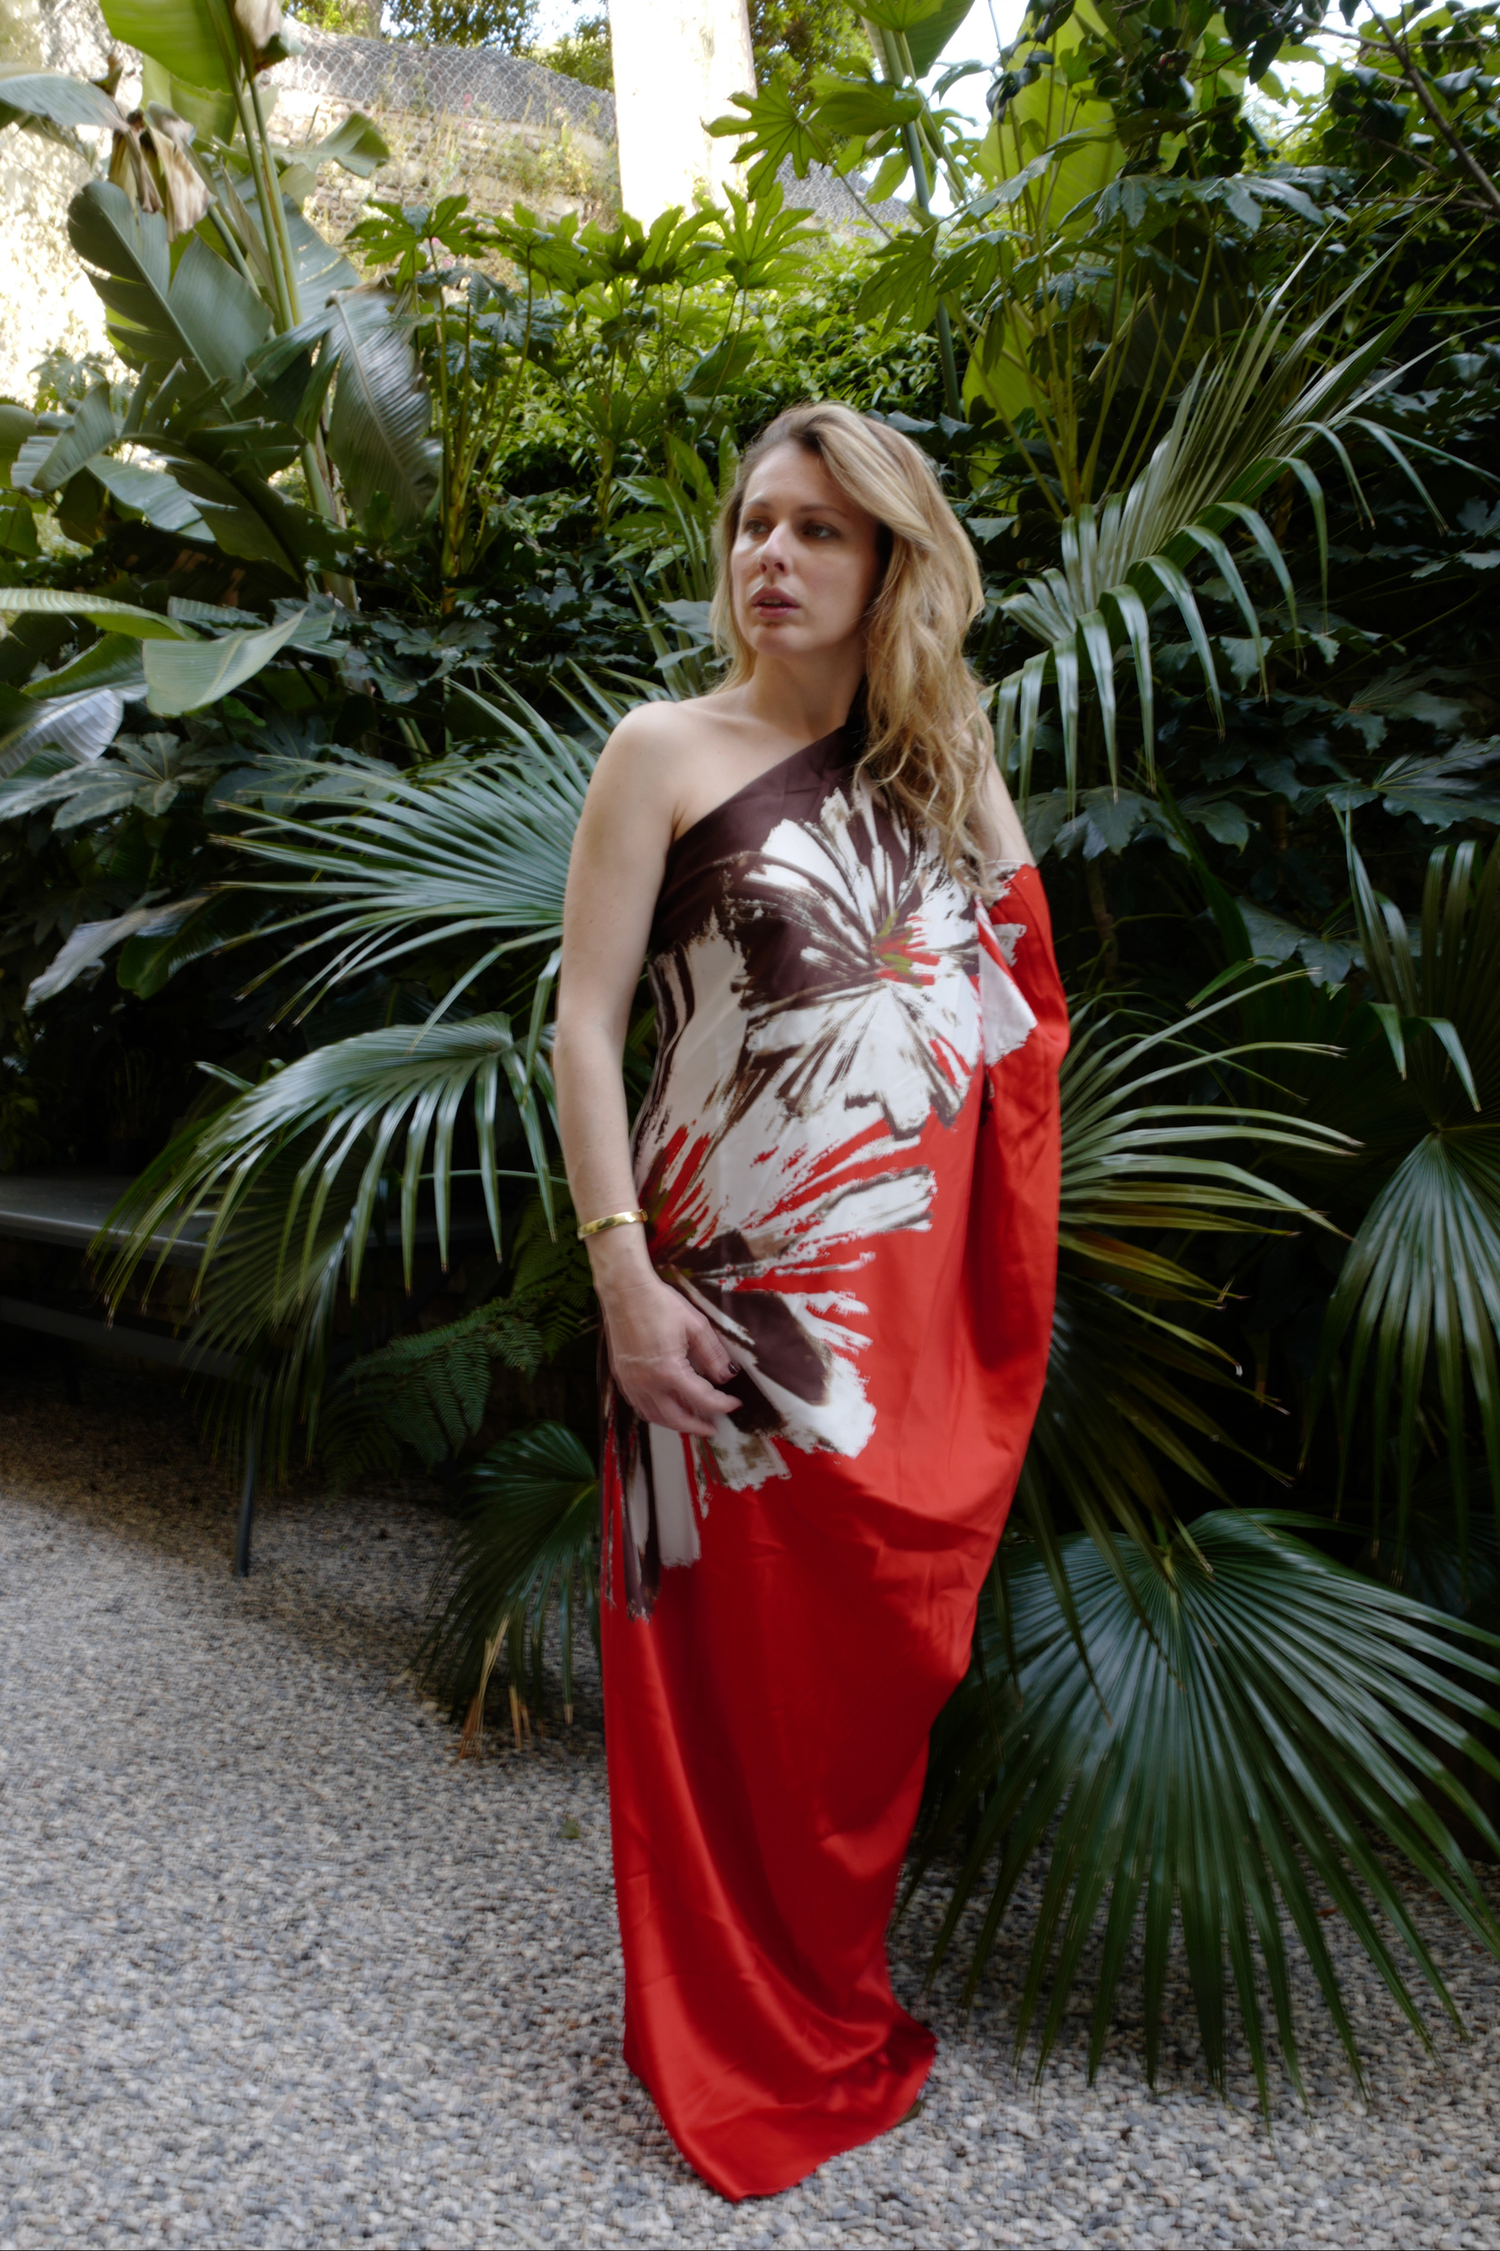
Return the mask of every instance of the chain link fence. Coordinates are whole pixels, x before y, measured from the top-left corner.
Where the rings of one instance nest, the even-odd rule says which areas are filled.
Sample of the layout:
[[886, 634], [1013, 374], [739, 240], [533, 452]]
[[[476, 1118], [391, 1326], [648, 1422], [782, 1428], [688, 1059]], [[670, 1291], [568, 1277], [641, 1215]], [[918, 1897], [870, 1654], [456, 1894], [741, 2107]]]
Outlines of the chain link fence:
[[615, 139], [614, 97], [518, 56], [486, 48], [428, 47], [413, 43], [326, 33], [299, 26], [302, 53], [277, 66], [271, 77], [279, 89], [326, 97], [366, 111], [389, 110], [454, 120], [481, 119], [551, 131], [567, 126], [607, 145]]
[[[570, 211], [611, 224], [619, 201], [614, 97], [518, 56], [484, 48], [437, 47], [298, 28], [302, 50], [267, 75], [276, 95], [272, 134], [292, 147], [320, 138], [356, 108], [371, 116], [390, 145], [390, 159], [367, 181], [328, 166], [306, 209], [329, 237], [340, 238], [372, 195], [410, 203], [463, 192], [477, 211], [508, 209], [518, 201], [549, 222]], [[82, 181], [109, 161], [102, 145], [94, 157], [11, 130], [0, 141], [0, 255], [11, 278], [0, 336], [0, 394], [29, 401], [34, 366], [53, 347], [109, 355], [103, 312], [66, 239], [66, 202]], [[0, 0], [0, 61], [103, 77], [114, 45], [95, 0]], [[847, 183], [819, 167], [800, 182], [786, 165], [780, 177], [788, 204], [809, 208], [822, 224], [837, 231], [871, 231], [873, 221]], [[140, 57], [127, 49], [119, 97], [128, 105], [140, 99]], [[906, 206], [889, 200], [876, 208], [875, 223], [887, 230], [907, 220]]]

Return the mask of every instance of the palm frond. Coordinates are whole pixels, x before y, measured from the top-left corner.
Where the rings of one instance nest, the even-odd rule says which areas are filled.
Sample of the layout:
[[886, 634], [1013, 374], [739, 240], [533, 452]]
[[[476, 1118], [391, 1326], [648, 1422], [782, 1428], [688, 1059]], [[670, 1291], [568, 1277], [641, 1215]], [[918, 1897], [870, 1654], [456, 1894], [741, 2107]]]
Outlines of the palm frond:
[[454, 1135], [465, 1105], [473, 1112], [488, 1229], [500, 1252], [497, 1120], [505, 1096], [519, 1119], [545, 1210], [552, 1212], [552, 1180], [541, 1112], [552, 1100], [547, 1040], [518, 1043], [503, 1013], [458, 1022], [381, 1029], [316, 1050], [251, 1086], [168, 1146], [115, 1208], [97, 1249], [112, 1305], [157, 1247], [148, 1289], [169, 1246], [199, 1217], [208, 1217], [196, 1294], [198, 1342], [242, 1362], [241, 1420], [254, 1408], [270, 1415], [278, 1458], [284, 1463], [297, 1422], [304, 1420], [312, 1443], [340, 1282], [356, 1300], [369, 1246], [390, 1205], [398, 1216], [402, 1280], [410, 1290], [419, 1210], [430, 1191], [440, 1260], [446, 1267], [450, 1245]]
[[1344, 1262], [1328, 1313], [1309, 1409], [1316, 1411], [1343, 1354], [1339, 1416], [1346, 1464], [1357, 1417], [1367, 1417], [1371, 1441], [1371, 1508], [1379, 1512], [1393, 1408], [1399, 1522], [1404, 1529], [1427, 1408], [1435, 1403], [1446, 1438], [1460, 1538], [1467, 1538], [1467, 1411], [1470, 1398], [1477, 1407], [1491, 1487], [1500, 1523], [1500, 1122], [1500, 852], [1491, 851], [1488, 866], [1474, 843], [1438, 848], [1428, 859], [1417, 951], [1397, 908], [1378, 897], [1351, 842], [1350, 866], [1359, 937], [1389, 1054], [1388, 1085], [1415, 1105], [1414, 1132], [1371, 1201]]
[[1202, 1039], [1203, 1029], [1244, 1003], [1245, 993], [1223, 995], [1164, 1026], [1132, 1024], [1125, 1010], [1096, 999], [1071, 1008], [1071, 1046], [1061, 1071], [1063, 1150], [1060, 1242], [1064, 1250], [1087, 1250], [1085, 1236], [1127, 1225], [1181, 1229], [1251, 1227], [1271, 1212], [1305, 1218], [1305, 1209], [1293, 1195], [1221, 1154], [1231, 1144], [1249, 1145], [1258, 1153], [1283, 1147], [1327, 1157], [1353, 1146], [1344, 1134], [1314, 1123], [1291, 1123], [1284, 1111], [1234, 1102], [1188, 1103], [1153, 1098], [1174, 1080], [1256, 1070], [1249, 1058], [1332, 1051], [1284, 1041], [1235, 1041], [1215, 1047]]
[[564, 1717], [572, 1721], [576, 1632], [582, 1619], [597, 1639], [599, 1495], [596, 1467], [577, 1435], [558, 1423], [543, 1423], [504, 1439], [470, 1472], [470, 1505], [452, 1545], [420, 1664], [467, 1718], [465, 1746], [477, 1745], [489, 1676], [503, 1647], [508, 1653], [513, 1716], [519, 1738], [521, 1683], [529, 1678], [533, 1706], [541, 1703], [546, 1627], [555, 1602], [559, 1613]]
[[[1500, 1840], [1442, 1755], [1464, 1754], [1498, 1778], [1500, 1763], [1478, 1731], [1496, 1725], [1496, 1643], [1337, 1565], [1289, 1535], [1284, 1518], [1219, 1511], [1199, 1519], [1157, 1558], [1125, 1546], [1128, 1589], [1084, 1537], [1061, 1543], [1073, 1617], [1069, 1618], [1040, 1556], [1002, 1550], [1003, 1602], [985, 1605], [971, 1675], [938, 1722], [912, 1888], [958, 1852], [930, 1970], [945, 1960], [974, 1901], [989, 1893], [971, 1947], [964, 1994], [970, 1998], [995, 1951], [1020, 1878], [1040, 1851], [1048, 1860], [1016, 2025], [1017, 2054], [1036, 2030], [1038, 2073], [1058, 2039], [1087, 1954], [1097, 1939], [1090, 2073], [1099, 2067], [1120, 1985], [1140, 1931], [1147, 2075], [1155, 2080], [1171, 1936], [1178, 1921], [1209, 2074], [1222, 2088], [1229, 2060], [1225, 1965], [1263, 2103], [1269, 2105], [1268, 2057], [1278, 2049], [1295, 2087], [1301, 2078], [1283, 1914], [1297, 1933], [1357, 2078], [1361, 2058], [1323, 1926], [1321, 1897], [1342, 1914], [1418, 2038], [1430, 2040], [1391, 1937], [1452, 2019], [1458, 2012], [1382, 1852], [1393, 1848], [1491, 1953], [1500, 1954], [1500, 1924], [1435, 1805], [1445, 1800], [1497, 1851]], [[1261, 1981], [1270, 1995], [1273, 2027], [1263, 2019]]]
[[1046, 1384], [1018, 1493], [1019, 1520], [1052, 1563], [1056, 1596], [1065, 1606], [1072, 1600], [1058, 1566], [1054, 1522], [1060, 1508], [1088, 1532], [1123, 1587], [1130, 1583], [1117, 1544], [1122, 1535], [1154, 1554], [1153, 1535], [1174, 1523], [1165, 1474], [1173, 1471], [1212, 1496], [1223, 1496], [1201, 1448], [1232, 1444], [1198, 1394], [1234, 1382], [1238, 1369], [1210, 1332], [1222, 1293], [1177, 1255], [1181, 1238], [1206, 1232], [1257, 1233], [1280, 1220], [1291, 1226], [1312, 1216], [1298, 1198], [1235, 1159], [1293, 1152], [1331, 1160], [1350, 1145], [1344, 1135], [1257, 1106], [1173, 1100], [1173, 1081], [1225, 1078], [1259, 1060], [1268, 1042], [1210, 1043], [1204, 1032], [1235, 1003], [1226, 997], [1167, 1026], [1150, 1026], [1099, 1000], [1074, 1007], [1072, 1043], [1061, 1073], [1062, 1174], [1057, 1301]]
[[1293, 336], [1293, 273], [1240, 338], [1199, 367], [1149, 462], [1127, 489], [1077, 511], [1061, 528], [1061, 563], [1001, 602], [1002, 612], [1044, 645], [999, 684], [995, 704], [996, 743], [1002, 769], [1018, 769], [1022, 795], [1027, 794], [1045, 684], [1056, 686], [1070, 799], [1077, 787], [1080, 716], [1088, 684], [1096, 692], [1111, 783], [1119, 786], [1119, 733], [1115, 683], [1116, 662], [1127, 653], [1139, 688], [1144, 774], [1154, 772], [1153, 607], [1163, 600], [1176, 612], [1200, 662], [1213, 711], [1223, 719], [1211, 643], [1187, 572], [1197, 558], [1213, 563], [1239, 612], [1265, 678], [1265, 642], [1261, 615], [1227, 540], [1238, 530], [1273, 573], [1296, 636], [1296, 594], [1278, 540], [1255, 504], [1271, 483], [1286, 474], [1296, 479], [1312, 507], [1326, 581], [1326, 508], [1320, 480], [1305, 456], [1320, 442], [1334, 452], [1359, 496], [1358, 481], [1341, 432], [1357, 430], [1393, 457], [1428, 497], [1396, 441], [1367, 412], [1374, 398], [1399, 378], [1399, 368], [1370, 381], [1407, 314], [1332, 364], [1315, 365], [1316, 348], [1369, 278], [1361, 275], [1328, 309]]
[[333, 949], [289, 1006], [307, 1006], [337, 983], [389, 968], [414, 949], [474, 934], [499, 934], [445, 996], [445, 1010], [504, 952], [559, 937], [570, 847], [595, 758], [608, 729], [578, 705], [584, 737], [561, 734], [519, 697], [499, 705], [465, 690], [465, 722], [485, 720], [512, 743], [503, 754], [442, 762], [437, 770], [380, 779], [335, 771], [319, 782], [315, 798], [247, 830], [236, 842], [275, 873], [245, 887], [312, 902], [272, 928], [310, 931], [287, 958], [295, 962], [313, 949]]

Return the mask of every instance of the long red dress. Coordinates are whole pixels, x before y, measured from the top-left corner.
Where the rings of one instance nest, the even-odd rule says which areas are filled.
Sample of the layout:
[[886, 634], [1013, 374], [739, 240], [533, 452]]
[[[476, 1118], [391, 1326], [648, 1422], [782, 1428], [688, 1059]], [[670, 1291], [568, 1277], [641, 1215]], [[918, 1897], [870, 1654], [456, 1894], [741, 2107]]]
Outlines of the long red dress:
[[1003, 1527], [1043, 1382], [1053, 1303], [1059, 1160], [1056, 1075], [1068, 1032], [1037, 873], [1016, 869], [993, 906], [976, 908], [927, 837], [903, 830], [858, 771], [844, 730], [794, 754], [699, 821], [671, 847], [649, 950], [660, 1041], [655, 1077], [635, 1132], [635, 1169], [655, 1267], [716, 1325], [740, 1371], [728, 1386], [744, 1403], [709, 1442], [639, 1423], [618, 1393], [606, 1396], [604, 1682], [614, 1864], [626, 1976], [625, 2053], [687, 2161], [729, 2199], [774, 2193], [900, 2120], [926, 2080], [936, 2043], [893, 1999], [884, 1940], [922, 1786], [930, 1724], [967, 1666], [978, 1592]]

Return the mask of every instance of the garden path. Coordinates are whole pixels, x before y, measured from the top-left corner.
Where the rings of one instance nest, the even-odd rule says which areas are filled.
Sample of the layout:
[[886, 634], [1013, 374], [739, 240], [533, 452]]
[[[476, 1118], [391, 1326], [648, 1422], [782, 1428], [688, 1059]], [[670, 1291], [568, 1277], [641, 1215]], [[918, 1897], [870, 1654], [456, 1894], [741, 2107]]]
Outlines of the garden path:
[[[965, 2027], [949, 1988], [927, 2010], [944, 2041], [925, 2107], [915, 2122], [773, 2202], [726, 2208], [683, 2167], [618, 2054], [619, 1981], [597, 1703], [526, 1753], [492, 1742], [482, 1763], [455, 1765], [453, 1734], [414, 1689], [407, 1666], [441, 1528], [420, 1502], [393, 1495], [321, 1505], [305, 1494], [266, 1507], [250, 1581], [227, 1575], [232, 1505], [170, 1393], [85, 1368], [83, 1409], [68, 1412], [42, 1354], [0, 1371], [0, 2243], [213, 2245], [806, 2244], [1500, 2245], [1500, 1971], [1475, 1960], [1434, 1912], [1431, 1929], [1475, 2035], [1427, 2062], [1355, 1962], [1349, 1976], [1376, 2097], [1363, 2109], [1319, 2020], [1308, 2011], [1312, 2111], [1284, 2102], [1268, 2140], [1243, 2081], [1225, 2107], [1201, 2086], [1185, 1993], [1170, 2001], [1184, 2041], [1152, 2098], [1127, 2023], [1090, 2091], [1080, 2021], [1036, 2094], [1009, 2069], [1003, 1977]], [[897, 1983], [916, 2006], [922, 1931], [897, 1936]]]

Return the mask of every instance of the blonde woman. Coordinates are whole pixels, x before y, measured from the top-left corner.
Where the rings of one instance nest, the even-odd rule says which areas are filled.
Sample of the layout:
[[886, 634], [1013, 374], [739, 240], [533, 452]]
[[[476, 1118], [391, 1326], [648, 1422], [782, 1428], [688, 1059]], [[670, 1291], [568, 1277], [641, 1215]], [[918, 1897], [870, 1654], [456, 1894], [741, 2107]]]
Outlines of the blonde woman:
[[[991, 753], [961, 646], [982, 599], [972, 552], [924, 457], [906, 438], [840, 404], [786, 412], [750, 447], [721, 519], [714, 623], [730, 664], [724, 684], [705, 698], [630, 712], [602, 753], [577, 834], [569, 880], [555, 1062], [567, 1175], [593, 1263], [606, 1332], [604, 1685], [616, 1882], [626, 1974], [625, 2053], [689, 2163], [727, 2198], [772, 2194], [905, 2117], [928, 2074], [936, 2043], [893, 1999], [884, 1937], [921, 1790], [930, 1724], [966, 1667], [979, 1587], [1003, 1527], [1043, 1380], [1051, 1322], [1058, 1188], [1057, 1069], [1067, 1035], [1041, 886]], [[659, 1046], [652, 1085], [630, 1135], [621, 1051], [643, 961], [654, 991]]]

